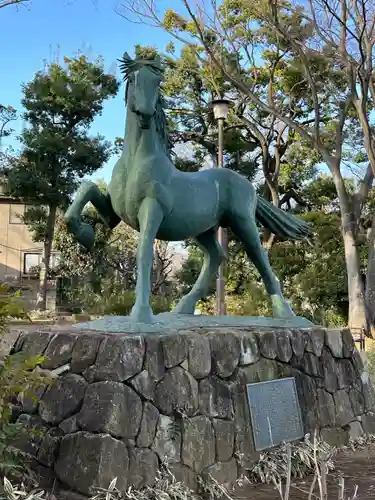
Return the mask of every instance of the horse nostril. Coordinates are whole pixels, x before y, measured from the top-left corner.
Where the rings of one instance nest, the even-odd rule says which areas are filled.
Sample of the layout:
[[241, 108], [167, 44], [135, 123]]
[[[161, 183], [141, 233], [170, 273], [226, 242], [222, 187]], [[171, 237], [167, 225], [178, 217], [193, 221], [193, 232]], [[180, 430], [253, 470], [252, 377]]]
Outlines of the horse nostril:
[[136, 109], [135, 114], [139, 116], [141, 114], [139, 110], [137, 110]]

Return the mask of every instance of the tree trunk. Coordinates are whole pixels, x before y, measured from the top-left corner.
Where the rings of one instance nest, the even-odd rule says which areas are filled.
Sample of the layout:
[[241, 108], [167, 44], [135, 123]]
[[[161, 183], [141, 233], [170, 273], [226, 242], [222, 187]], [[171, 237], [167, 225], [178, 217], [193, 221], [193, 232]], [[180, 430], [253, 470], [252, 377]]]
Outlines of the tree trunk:
[[375, 336], [375, 266], [375, 215], [372, 220], [372, 224], [368, 240], [369, 247], [368, 252], [368, 257], [366, 278], [365, 297], [366, 308], [367, 330], [373, 339]]
[[54, 231], [57, 206], [50, 206], [48, 216], [47, 222], [46, 237], [44, 243], [44, 254], [43, 256], [40, 274], [40, 281], [36, 307], [39, 310], [45, 311], [47, 307], [47, 288], [48, 278], [50, 270], [50, 264]]
[[[264, 196], [267, 200], [272, 202], [276, 207], [279, 207], [278, 179], [278, 175], [274, 177], [276, 165], [276, 158], [271, 156], [268, 149], [268, 146], [265, 145], [262, 149], [262, 153], [263, 171], [265, 178], [264, 192]], [[275, 235], [271, 233], [271, 232], [264, 228], [262, 232], [262, 245], [268, 252], [272, 247], [275, 239]]]
[[[375, 339], [375, 247], [375, 215], [372, 220], [372, 224], [368, 239], [368, 256], [365, 291], [366, 321], [366, 333]], [[362, 105], [362, 99], [357, 99], [353, 100], [364, 135], [364, 145], [368, 158], [370, 167], [375, 177], [375, 147], [372, 128], [371, 128], [368, 115], [365, 108]], [[373, 97], [374, 93], [370, 91]], [[367, 95], [366, 91], [363, 95]]]
[[349, 303], [348, 320], [348, 325], [353, 334], [359, 334], [366, 326], [366, 313], [364, 291], [363, 281], [360, 267], [360, 260], [356, 237], [359, 229], [354, 217], [353, 204], [349, 194], [346, 189], [344, 181], [339, 168], [339, 161], [333, 160], [329, 166], [332, 174], [339, 200], [341, 213], [341, 230], [344, 246], [348, 285], [348, 299]]
[[218, 167], [218, 157], [216, 151], [214, 153], [210, 152], [210, 156], [212, 163], [212, 167], [214, 168]]
[[349, 307], [348, 316], [349, 318], [348, 325], [353, 334], [358, 334], [366, 328], [366, 315], [364, 291], [362, 275], [360, 271], [360, 260], [354, 232], [349, 229], [343, 229], [342, 233], [343, 237], [348, 283], [348, 291]]
[[155, 239], [154, 246], [154, 273], [153, 294], [160, 295], [165, 294], [167, 290], [166, 283], [167, 276], [166, 275], [166, 271], [169, 271], [165, 267], [165, 258], [167, 258], [166, 252], [167, 248], [166, 249], [165, 243]]

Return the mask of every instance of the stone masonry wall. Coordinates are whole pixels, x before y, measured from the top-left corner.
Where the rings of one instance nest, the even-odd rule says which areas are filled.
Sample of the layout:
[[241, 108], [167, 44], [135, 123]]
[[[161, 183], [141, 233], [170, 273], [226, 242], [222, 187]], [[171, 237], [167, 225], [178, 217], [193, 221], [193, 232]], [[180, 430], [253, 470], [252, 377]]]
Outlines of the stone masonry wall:
[[209, 473], [223, 484], [231, 484], [259, 457], [254, 448], [245, 385], [249, 383], [293, 376], [296, 382], [305, 431], [320, 429], [327, 442], [344, 443], [348, 438], [375, 431], [375, 394], [349, 332], [314, 328], [305, 330], [220, 328], [207, 330], [183, 331], [165, 335], [107, 334], [73, 328], [69, 330], [21, 333], [13, 349], [30, 354], [44, 353], [46, 359], [41, 368], [52, 372], [56, 377], [51, 386], [39, 390], [39, 402], [21, 396], [15, 412], [27, 431], [15, 444], [32, 456], [44, 472], [48, 471], [56, 478], [62, 489], [90, 496], [95, 486], [107, 487], [113, 478], [117, 477], [117, 485], [121, 490], [131, 485], [137, 488], [153, 484], [161, 460], [167, 460], [177, 479], [185, 481], [192, 489], [196, 488], [198, 475]]

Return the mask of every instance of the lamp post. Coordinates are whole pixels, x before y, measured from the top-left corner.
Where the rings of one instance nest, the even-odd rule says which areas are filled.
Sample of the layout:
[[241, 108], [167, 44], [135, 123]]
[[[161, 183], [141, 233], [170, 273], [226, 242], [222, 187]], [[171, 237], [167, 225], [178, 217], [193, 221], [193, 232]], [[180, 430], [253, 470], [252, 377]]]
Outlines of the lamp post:
[[[223, 99], [216, 99], [210, 102], [210, 106], [213, 110], [214, 116], [218, 123], [218, 167], [223, 169], [223, 154], [224, 132], [224, 123], [227, 118], [230, 104], [230, 101]], [[216, 284], [216, 315], [226, 315], [225, 290], [224, 267], [222, 263], [219, 268]], [[218, 239], [219, 243], [223, 248], [226, 253], [227, 251], [227, 237], [226, 230], [219, 226], [218, 235]]]

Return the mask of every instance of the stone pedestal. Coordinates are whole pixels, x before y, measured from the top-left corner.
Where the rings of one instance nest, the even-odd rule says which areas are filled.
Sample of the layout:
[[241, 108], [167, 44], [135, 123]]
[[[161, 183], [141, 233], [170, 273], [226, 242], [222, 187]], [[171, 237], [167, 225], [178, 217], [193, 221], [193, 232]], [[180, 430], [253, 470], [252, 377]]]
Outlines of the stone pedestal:
[[[41, 466], [53, 472], [62, 488], [88, 496], [96, 486], [107, 487], [113, 478], [117, 477], [117, 486], [122, 490], [131, 485], [138, 488], [153, 484], [160, 461], [166, 460], [178, 480], [183, 480], [192, 488], [196, 488], [198, 475], [209, 473], [221, 483], [233, 484], [245, 468], [250, 467], [259, 456], [254, 449], [246, 392], [247, 383], [295, 376], [305, 432], [321, 429], [324, 437], [333, 443], [346, 442], [349, 437], [375, 431], [375, 394], [349, 332], [315, 328], [299, 329], [277, 328], [198, 328], [194, 329], [162, 334], [107, 333], [77, 328], [21, 333], [12, 351], [32, 354], [43, 353], [46, 358], [42, 368], [59, 374], [50, 387], [41, 390], [39, 404], [25, 399], [19, 420], [27, 429], [25, 440], [20, 440], [19, 446], [32, 455]], [[29, 433], [33, 427], [38, 433]]]

